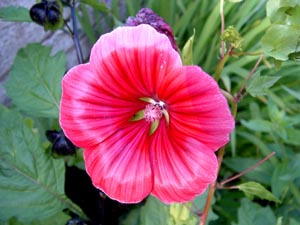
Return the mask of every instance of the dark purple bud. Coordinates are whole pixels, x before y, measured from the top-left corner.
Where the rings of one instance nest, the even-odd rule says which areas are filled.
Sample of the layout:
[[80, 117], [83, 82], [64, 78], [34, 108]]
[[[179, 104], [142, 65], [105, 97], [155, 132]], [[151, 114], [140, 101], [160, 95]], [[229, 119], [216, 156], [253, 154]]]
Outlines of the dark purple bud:
[[124, 25], [129, 26], [136, 26], [142, 24], [148, 24], [152, 26], [154, 28], [160, 33], [165, 34], [169, 39], [173, 47], [177, 52], [178, 50], [174, 37], [173, 32], [169, 24], [161, 17], [154, 13], [151, 9], [147, 8], [142, 8], [136, 15], [136, 17], [129, 17]]
[[62, 16], [63, 7], [61, 1], [55, 0], [43, 0], [39, 3], [37, 3], [32, 6], [30, 10], [30, 16], [33, 21], [44, 27], [45, 30], [55, 30], [61, 28], [64, 24]]
[[46, 132], [46, 136], [48, 140], [52, 143], [52, 152], [57, 154], [60, 155], [72, 155], [76, 153], [76, 147], [64, 134], [62, 130], [60, 131], [55, 131], [47, 130]]

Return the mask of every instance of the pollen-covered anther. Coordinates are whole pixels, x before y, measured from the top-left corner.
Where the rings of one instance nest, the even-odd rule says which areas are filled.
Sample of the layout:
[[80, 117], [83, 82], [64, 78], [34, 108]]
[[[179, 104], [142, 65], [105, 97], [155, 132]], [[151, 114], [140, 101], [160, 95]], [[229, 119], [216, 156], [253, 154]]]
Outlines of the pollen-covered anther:
[[163, 114], [163, 108], [160, 104], [156, 103], [158, 104], [150, 104], [146, 105], [146, 107], [144, 111], [144, 117], [147, 122], [153, 122], [162, 118]]

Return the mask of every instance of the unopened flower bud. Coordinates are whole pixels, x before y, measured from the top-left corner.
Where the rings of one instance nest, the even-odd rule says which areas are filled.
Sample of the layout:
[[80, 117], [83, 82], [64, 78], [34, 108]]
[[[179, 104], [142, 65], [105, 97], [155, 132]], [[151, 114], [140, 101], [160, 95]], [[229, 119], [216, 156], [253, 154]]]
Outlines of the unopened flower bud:
[[46, 136], [48, 140], [52, 143], [52, 152], [57, 154], [60, 155], [72, 155], [76, 153], [76, 148], [74, 144], [65, 136], [62, 130], [60, 131], [53, 131], [47, 130], [46, 132]]
[[159, 33], [165, 34], [169, 39], [173, 47], [177, 52], [178, 50], [174, 37], [173, 32], [170, 26], [163, 18], [159, 16], [150, 9], [148, 8], [142, 8], [136, 15], [136, 17], [129, 17], [126, 22], [125, 25], [130, 26], [137, 26], [141, 24], [147, 24], [151, 26], [156, 29]]
[[233, 26], [229, 26], [224, 32], [221, 37], [221, 38], [223, 41], [227, 41], [235, 48], [241, 48], [242, 38], [239, 33]]
[[42, 0], [42, 2], [36, 4], [31, 7], [30, 12], [30, 16], [33, 21], [40, 25], [44, 27], [45, 30], [55, 30], [61, 28], [63, 25], [62, 11], [63, 9], [62, 5], [60, 1], [52, 0]]

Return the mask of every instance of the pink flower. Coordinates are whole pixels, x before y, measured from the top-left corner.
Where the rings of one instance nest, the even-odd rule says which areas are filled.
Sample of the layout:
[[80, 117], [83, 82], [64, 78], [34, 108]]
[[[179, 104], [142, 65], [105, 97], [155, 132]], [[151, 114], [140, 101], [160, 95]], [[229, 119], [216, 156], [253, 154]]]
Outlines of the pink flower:
[[136, 203], [144, 199], [147, 195], [152, 194], [165, 203], [190, 201], [196, 196], [204, 192], [208, 186], [216, 180], [218, 164], [214, 151], [229, 142], [229, 134], [234, 127], [234, 122], [227, 104], [216, 82], [198, 66], [183, 66], [179, 55], [173, 48], [167, 36], [159, 33], [149, 25], [143, 24], [135, 27], [121, 27], [101, 37], [92, 49], [89, 63], [77, 66], [70, 70], [63, 79], [60, 115], [60, 123], [66, 135], [75, 145], [84, 148], [84, 157], [87, 172], [90, 176], [94, 185], [107, 194], [110, 198], [126, 203]]

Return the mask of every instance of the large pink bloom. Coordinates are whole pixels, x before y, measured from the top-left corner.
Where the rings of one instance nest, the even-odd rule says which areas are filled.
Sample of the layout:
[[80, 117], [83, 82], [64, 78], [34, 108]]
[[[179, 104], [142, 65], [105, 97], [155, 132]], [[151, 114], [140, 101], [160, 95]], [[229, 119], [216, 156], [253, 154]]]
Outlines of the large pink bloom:
[[60, 123], [66, 135], [75, 145], [84, 148], [84, 157], [86, 165], [86, 169], [92, 180], [93, 184], [104, 192], [111, 198], [126, 203], [133, 203], [142, 201], [147, 195], [152, 194], [165, 203], [189, 201], [206, 190], [207, 186], [216, 180], [218, 164], [214, 151], [229, 142], [229, 134], [234, 126], [234, 121], [229, 110], [226, 100], [221, 93], [217, 83], [197, 66], [183, 66], [179, 55], [173, 48], [167, 36], [159, 33], [149, 25], [140, 25], [136, 27], [121, 27], [101, 37], [91, 50], [90, 63], [77, 66], [70, 70], [64, 78], [62, 86], [63, 90], [60, 113]]

